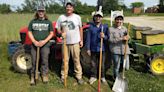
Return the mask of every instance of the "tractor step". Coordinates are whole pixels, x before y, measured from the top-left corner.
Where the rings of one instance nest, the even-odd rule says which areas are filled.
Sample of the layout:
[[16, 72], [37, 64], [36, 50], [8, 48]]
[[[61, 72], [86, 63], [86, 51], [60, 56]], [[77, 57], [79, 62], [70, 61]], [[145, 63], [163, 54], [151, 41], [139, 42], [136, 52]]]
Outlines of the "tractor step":
[[139, 55], [137, 54], [132, 54], [134, 53], [130, 54], [131, 59], [133, 59], [133, 61], [139, 61]]

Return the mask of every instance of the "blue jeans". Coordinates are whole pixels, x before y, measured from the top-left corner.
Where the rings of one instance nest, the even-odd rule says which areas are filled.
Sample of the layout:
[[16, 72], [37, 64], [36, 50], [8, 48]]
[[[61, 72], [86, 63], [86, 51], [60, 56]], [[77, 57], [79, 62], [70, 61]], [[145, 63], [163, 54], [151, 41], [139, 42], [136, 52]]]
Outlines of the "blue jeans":
[[[112, 55], [113, 65], [113, 71], [114, 77], [117, 77], [118, 76], [120, 71], [119, 72], [120, 69], [120, 65], [121, 67], [122, 68], [123, 68], [124, 56], [125, 55], [114, 54]], [[128, 70], [129, 68], [129, 55], [127, 55], [126, 59], [126, 63], [124, 67], [126, 67], [124, 68]], [[122, 65], [123, 66], [121, 66], [121, 65]]]

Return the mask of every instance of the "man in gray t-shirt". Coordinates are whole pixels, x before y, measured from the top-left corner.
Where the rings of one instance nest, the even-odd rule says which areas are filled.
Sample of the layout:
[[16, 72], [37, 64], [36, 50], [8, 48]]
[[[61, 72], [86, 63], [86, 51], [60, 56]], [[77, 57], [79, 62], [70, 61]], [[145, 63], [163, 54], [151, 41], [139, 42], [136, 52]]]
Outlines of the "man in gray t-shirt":
[[77, 79], [77, 81], [80, 85], [81, 84], [83, 83], [82, 76], [82, 68], [80, 62], [80, 47], [84, 46], [83, 45], [83, 32], [82, 28], [81, 17], [78, 15], [73, 13], [74, 9], [74, 5], [70, 2], [67, 2], [66, 7], [66, 14], [64, 14], [60, 16], [59, 17], [56, 24], [56, 28], [58, 29], [58, 33], [61, 33], [63, 38], [66, 39], [66, 43], [65, 52], [63, 50], [63, 57], [65, 54], [65, 73], [64, 70], [64, 58], [63, 61], [61, 72], [61, 81], [64, 82], [64, 78], [68, 76], [68, 68], [69, 70], [68, 66], [70, 55], [71, 54], [73, 60], [74, 66], [74, 70], [76, 74], [75, 75]]

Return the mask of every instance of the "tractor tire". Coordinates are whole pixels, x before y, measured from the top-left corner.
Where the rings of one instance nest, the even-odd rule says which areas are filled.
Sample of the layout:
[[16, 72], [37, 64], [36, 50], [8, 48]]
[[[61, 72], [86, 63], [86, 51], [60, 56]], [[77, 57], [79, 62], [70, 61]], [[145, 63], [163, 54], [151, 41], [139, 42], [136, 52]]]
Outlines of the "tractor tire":
[[152, 73], [155, 75], [164, 75], [164, 56], [157, 56], [154, 58], [153, 59], [150, 64], [150, 68]]
[[14, 53], [12, 57], [12, 63], [11, 61], [12, 65], [17, 72], [24, 73], [28, 73], [32, 66], [32, 58], [30, 52], [30, 46], [24, 45], [21, 46], [20, 45]]

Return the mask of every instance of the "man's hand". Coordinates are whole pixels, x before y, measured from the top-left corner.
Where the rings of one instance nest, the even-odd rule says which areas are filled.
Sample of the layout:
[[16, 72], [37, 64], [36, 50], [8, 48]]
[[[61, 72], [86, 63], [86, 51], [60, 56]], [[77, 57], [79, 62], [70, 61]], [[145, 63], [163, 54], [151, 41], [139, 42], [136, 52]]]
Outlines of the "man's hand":
[[131, 36], [127, 35], [123, 37], [123, 40], [129, 40], [131, 38], [129, 37]]
[[46, 43], [46, 41], [45, 40], [41, 40], [40, 42], [39, 40], [40, 46], [40, 47], [44, 46]]
[[62, 36], [65, 40], [66, 36], [66, 32], [63, 32], [62, 35]]
[[101, 32], [100, 35], [101, 38], [104, 38], [105, 36], [103, 32]]
[[91, 51], [89, 50], [87, 50], [87, 53], [90, 57], [91, 55]]
[[40, 47], [40, 42], [36, 41], [33, 42], [33, 43], [36, 47]]
[[81, 49], [83, 46], [83, 41], [81, 41], [79, 43]]

